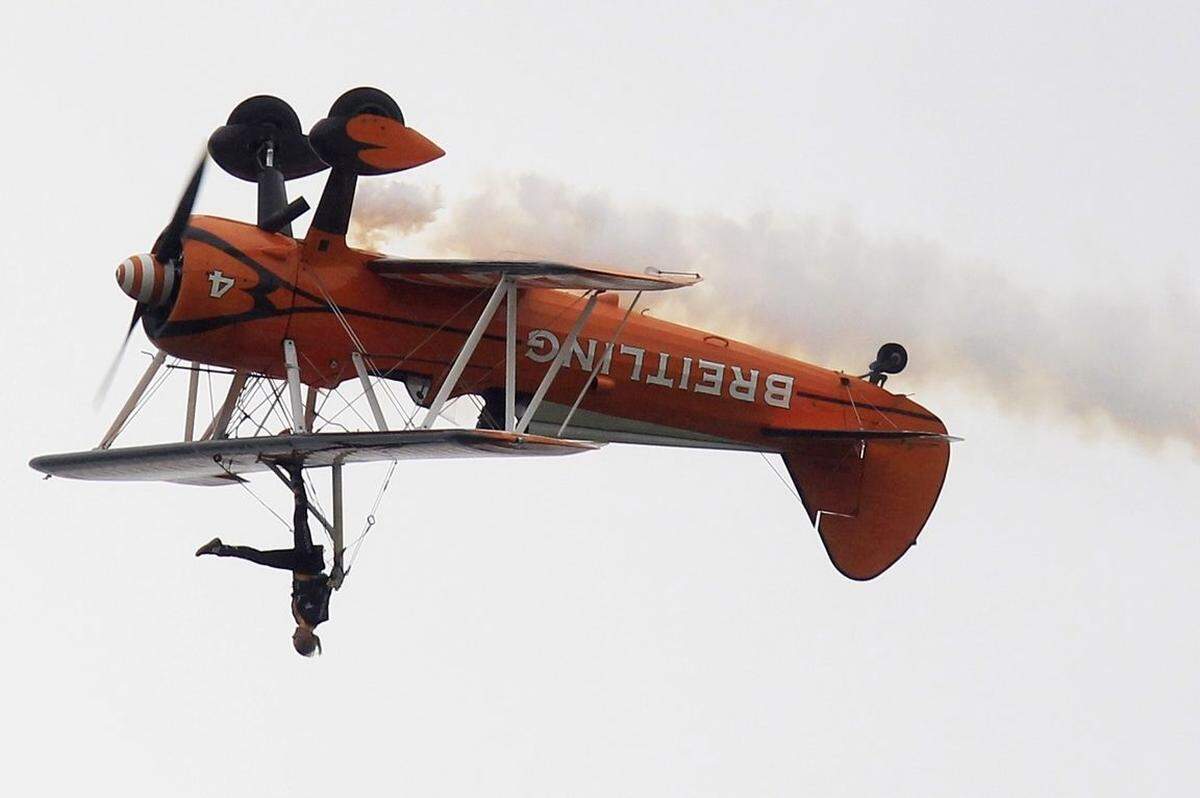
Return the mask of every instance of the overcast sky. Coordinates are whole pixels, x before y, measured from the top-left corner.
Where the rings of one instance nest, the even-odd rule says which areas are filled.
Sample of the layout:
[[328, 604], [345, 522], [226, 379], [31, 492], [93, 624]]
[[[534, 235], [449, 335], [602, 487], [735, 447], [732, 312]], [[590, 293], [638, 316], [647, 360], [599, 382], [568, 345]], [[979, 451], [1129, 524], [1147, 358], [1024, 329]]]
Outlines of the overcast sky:
[[[413, 795], [1146, 795], [1196, 791], [1200, 708], [1195, 621], [1200, 554], [1197, 438], [1193, 366], [1197, 344], [1200, 154], [1200, 13], [1194, 3], [951, 3], [605, 4], [602, 12], [549, 3], [500, 7], [212, 2], [200, 4], [24, 4], [0, 29], [6, 255], [3, 489], [8, 564], [0, 684], [0, 756], [6, 787], [25, 796], [84, 790], [129, 795], [296, 795], [397, 792]], [[291, 651], [287, 575], [191, 556], [209, 537], [272, 547], [288, 532], [242, 489], [43, 481], [25, 465], [34, 454], [92, 448], [147, 359], [140, 332], [102, 410], [90, 403], [131, 310], [111, 276], [120, 259], [147, 250], [169, 215], [205, 138], [244, 96], [270, 92], [289, 100], [309, 127], [344, 89], [365, 83], [386, 89], [448, 156], [401, 180], [441, 195], [440, 230], [474, 198], [527, 176], [623, 212], [743, 223], [759, 214], [849, 225], [869, 242], [920, 242], [943, 254], [956, 283], [1003, 291], [1006, 304], [1073, 309], [1044, 316], [1035, 334], [975, 310], [993, 352], [1016, 351], [1012, 367], [1053, 378], [1067, 353], [1088, 352], [1087, 376], [1105, 389], [1027, 406], [1000, 379], [967, 381], [914, 346], [910, 369], [887, 387], [912, 390], [958, 434], [944, 493], [916, 548], [878, 581], [854, 584], [835, 573], [800, 506], [758, 455], [620, 447], [568, 460], [402, 464], [347, 587], [335, 597], [320, 660], [302, 660]], [[864, 292], [863, 324], [873, 332], [890, 315], [917, 330], [904, 290], [883, 304], [860, 272], [830, 275], [828, 295], [748, 291], [744, 285], [786, 286], [788, 263], [724, 258], [705, 288], [746, 337], [759, 317], [798, 319], [790, 351], [836, 353], [850, 323], [824, 317], [830, 298]], [[253, 188], [212, 168], [196, 210], [252, 219]], [[183, 427], [179, 384], [140, 417], [131, 441], [174, 440]], [[1111, 422], [1113, 395], [1183, 424], [1151, 436]], [[348, 471], [351, 526], [359, 527], [387, 468]], [[280, 485], [259, 477], [252, 488], [280, 512], [288, 508]], [[416, 240], [392, 242], [400, 255], [436, 244], [435, 226]], [[315, 204], [322, 182], [316, 177], [289, 186]], [[1119, 348], [1082, 345], [1099, 333]]]

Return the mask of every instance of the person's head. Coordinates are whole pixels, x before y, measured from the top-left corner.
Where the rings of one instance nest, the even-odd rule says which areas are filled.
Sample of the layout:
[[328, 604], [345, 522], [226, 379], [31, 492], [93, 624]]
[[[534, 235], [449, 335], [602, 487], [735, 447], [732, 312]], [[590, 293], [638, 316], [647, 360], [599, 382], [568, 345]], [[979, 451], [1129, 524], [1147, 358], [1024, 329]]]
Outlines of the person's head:
[[294, 647], [297, 652], [303, 656], [310, 657], [320, 652], [321, 648], [320, 639], [311, 628], [303, 625], [298, 625], [292, 637]]

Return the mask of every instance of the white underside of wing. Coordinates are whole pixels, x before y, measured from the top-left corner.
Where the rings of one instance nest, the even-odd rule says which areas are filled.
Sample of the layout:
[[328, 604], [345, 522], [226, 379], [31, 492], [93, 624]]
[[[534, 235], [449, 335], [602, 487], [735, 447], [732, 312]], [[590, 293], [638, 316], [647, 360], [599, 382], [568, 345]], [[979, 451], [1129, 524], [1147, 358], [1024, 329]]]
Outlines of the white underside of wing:
[[547, 262], [427, 260], [412, 259], [381, 259], [367, 263], [367, 267], [382, 277], [416, 284], [444, 287], [475, 288], [494, 286], [505, 276], [519, 287], [554, 289], [655, 291], [687, 287], [700, 281], [699, 275], [652, 272], [635, 274], [603, 267]]
[[[562, 434], [572, 438], [602, 443], [614, 443], [722, 450], [751, 451], [775, 451], [769, 448], [756, 446], [734, 439], [700, 433], [685, 428], [662, 425], [600, 413], [580, 408], [571, 416], [571, 422]], [[563, 420], [567, 417], [570, 407], [544, 400], [529, 426], [529, 431], [547, 435], [557, 435]]]
[[328, 467], [336, 462], [347, 463], [404, 460], [529, 456], [551, 456], [581, 453], [599, 448], [595, 443], [489, 430], [454, 429], [383, 432], [327, 433], [187, 442], [116, 448], [39, 456], [30, 462], [31, 468], [50, 475], [76, 479], [118, 481], [164, 481], [204, 485], [237, 484], [238, 475], [267, 470], [272, 463], [300, 458], [307, 467]]

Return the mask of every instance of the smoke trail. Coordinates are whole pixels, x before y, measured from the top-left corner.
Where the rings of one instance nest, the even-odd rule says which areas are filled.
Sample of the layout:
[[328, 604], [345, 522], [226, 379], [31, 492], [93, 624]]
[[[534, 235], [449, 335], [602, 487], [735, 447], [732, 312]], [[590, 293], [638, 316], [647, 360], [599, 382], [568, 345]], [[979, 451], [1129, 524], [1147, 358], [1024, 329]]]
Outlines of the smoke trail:
[[905, 388], [953, 381], [987, 395], [1009, 413], [1053, 413], [1078, 424], [1110, 423], [1146, 442], [1182, 438], [1200, 452], [1200, 377], [1193, 367], [1200, 342], [1200, 303], [1193, 283], [1147, 285], [1139, 295], [1106, 295], [1095, 289], [1068, 296], [1047, 296], [1008, 278], [994, 267], [952, 256], [936, 244], [920, 239], [872, 237], [850, 221], [770, 212], [739, 220], [717, 215], [682, 215], [659, 208], [624, 207], [601, 194], [577, 191], [551, 179], [527, 176], [491, 181], [428, 230], [429, 243], [437, 252], [466, 257], [496, 257], [505, 254], [611, 264], [635, 271], [649, 266], [702, 272], [706, 283], [652, 300], [657, 315], [710, 329], [850, 372], [865, 370], [880, 342], [897, 339], [908, 347], [911, 358]]
[[347, 238], [351, 245], [370, 250], [379, 250], [392, 238], [418, 232], [433, 221], [442, 205], [441, 190], [437, 187], [424, 187], [392, 181], [360, 181], [357, 188], [350, 227]]

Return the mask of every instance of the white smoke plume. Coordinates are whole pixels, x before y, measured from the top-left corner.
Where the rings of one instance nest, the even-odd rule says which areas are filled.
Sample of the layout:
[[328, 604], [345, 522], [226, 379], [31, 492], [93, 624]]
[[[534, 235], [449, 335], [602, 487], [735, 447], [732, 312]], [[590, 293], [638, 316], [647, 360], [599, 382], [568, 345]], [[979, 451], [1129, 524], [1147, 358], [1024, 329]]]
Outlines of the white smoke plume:
[[1147, 284], [1139, 295], [1110, 295], [1090, 290], [1066, 296], [1047, 295], [1010, 279], [994, 266], [953, 256], [934, 243], [916, 238], [872, 237], [850, 220], [765, 212], [741, 220], [718, 215], [683, 215], [659, 208], [622, 206], [600, 193], [581, 192], [553, 180], [524, 176], [492, 180], [429, 229], [427, 237], [438, 254], [475, 258], [517, 256], [606, 264], [637, 271], [646, 267], [699, 272], [706, 278], [700, 286], [649, 299], [656, 315], [713, 330], [848, 372], [863, 372], [881, 342], [896, 340], [908, 347], [911, 365], [901, 379], [905, 389], [954, 382], [988, 397], [1007, 413], [1052, 413], [1077, 425], [1110, 424], [1146, 443], [1171, 439], [1187, 441], [1200, 453], [1200, 371], [1194, 366], [1200, 341], [1200, 301], [1194, 282], [1179, 276], [1175, 284]]
[[353, 246], [374, 251], [381, 251], [389, 240], [418, 232], [435, 220], [437, 212], [442, 206], [441, 188], [420, 186], [401, 182], [376, 181], [359, 181], [356, 191], [352, 217], [346, 240]]

